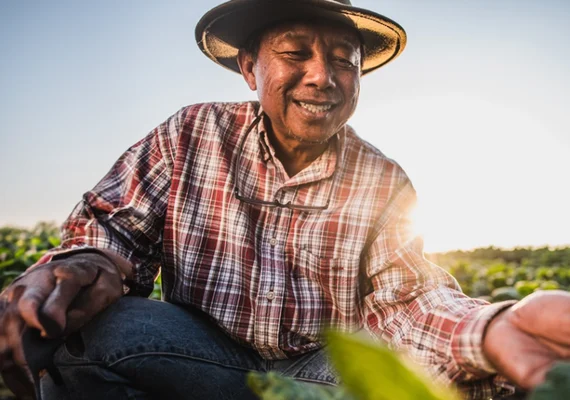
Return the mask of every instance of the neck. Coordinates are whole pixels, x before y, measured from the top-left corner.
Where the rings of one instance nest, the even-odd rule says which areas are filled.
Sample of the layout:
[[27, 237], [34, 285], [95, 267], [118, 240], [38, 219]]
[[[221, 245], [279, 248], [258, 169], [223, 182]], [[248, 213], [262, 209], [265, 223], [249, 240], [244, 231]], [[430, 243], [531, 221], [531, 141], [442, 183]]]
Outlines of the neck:
[[324, 142], [314, 143], [301, 142], [292, 138], [277, 138], [273, 132], [268, 132], [268, 137], [275, 150], [277, 157], [281, 162], [290, 178], [293, 177], [307, 167], [326, 151], [329, 145], [328, 141]]

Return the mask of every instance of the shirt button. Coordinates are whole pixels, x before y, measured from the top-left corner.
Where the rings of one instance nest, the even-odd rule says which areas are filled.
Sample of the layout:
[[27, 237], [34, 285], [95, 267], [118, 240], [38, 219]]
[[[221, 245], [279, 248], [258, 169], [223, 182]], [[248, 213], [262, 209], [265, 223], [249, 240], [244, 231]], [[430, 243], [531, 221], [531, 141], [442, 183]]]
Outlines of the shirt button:
[[267, 291], [266, 298], [270, 301], [272, 301], [275, 297], [275, 293], [273, 291], [269, 291], [268, 293]]
[[271, 241], [269, 242], [271, 246], [275, 246], [277, 243], [277, 239], [273, 238], [269, 240]]

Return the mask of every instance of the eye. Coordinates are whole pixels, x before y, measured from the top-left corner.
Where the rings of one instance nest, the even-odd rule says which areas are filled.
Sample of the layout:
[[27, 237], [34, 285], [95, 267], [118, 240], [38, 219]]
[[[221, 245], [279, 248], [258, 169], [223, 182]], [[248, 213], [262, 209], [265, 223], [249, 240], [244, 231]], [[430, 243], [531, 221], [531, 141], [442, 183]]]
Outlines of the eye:
[[310, 53], [304, 50], [294, 50], [292, 51], [286, 51], [282, 53], [292, 59], [297, 60], [304, 60], [310, 57]]
[[339, 65], [346, 68], [355, 68], [356, 66], [353, 62], [348, 59], [341, 57], [335, 57], [334, 61]]

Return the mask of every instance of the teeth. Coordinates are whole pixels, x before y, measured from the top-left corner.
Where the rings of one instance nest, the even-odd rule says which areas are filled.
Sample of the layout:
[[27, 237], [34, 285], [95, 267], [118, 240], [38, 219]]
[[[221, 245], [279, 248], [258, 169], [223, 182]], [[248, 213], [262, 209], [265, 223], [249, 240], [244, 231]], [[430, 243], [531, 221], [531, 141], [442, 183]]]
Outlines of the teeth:
[[332, 106], [333, 105], [316, 105], [308, 103], [303, 102], [299, 102], [300, 105], [307, 110], [313, 113], [324, 112], [329, 110]]

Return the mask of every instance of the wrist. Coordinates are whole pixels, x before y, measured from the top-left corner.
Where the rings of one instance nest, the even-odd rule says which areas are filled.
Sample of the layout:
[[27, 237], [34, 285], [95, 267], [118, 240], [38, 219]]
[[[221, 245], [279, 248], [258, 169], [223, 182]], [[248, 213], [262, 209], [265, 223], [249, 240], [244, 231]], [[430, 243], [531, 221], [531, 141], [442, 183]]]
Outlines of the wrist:
[[482, 350], [486, 360], [490, 363], [496, 368], [494, 358], [495, 350], [493, 344], [492, 338], [499, 334], [502, 330], [504, 333], [504, 328], [505, 324], [508, 324], [508, 310], [510, 310], [510, 306], [506, 308], [503, 308], [493, 316], [487, 324], [483, 333], [482, 340]]

